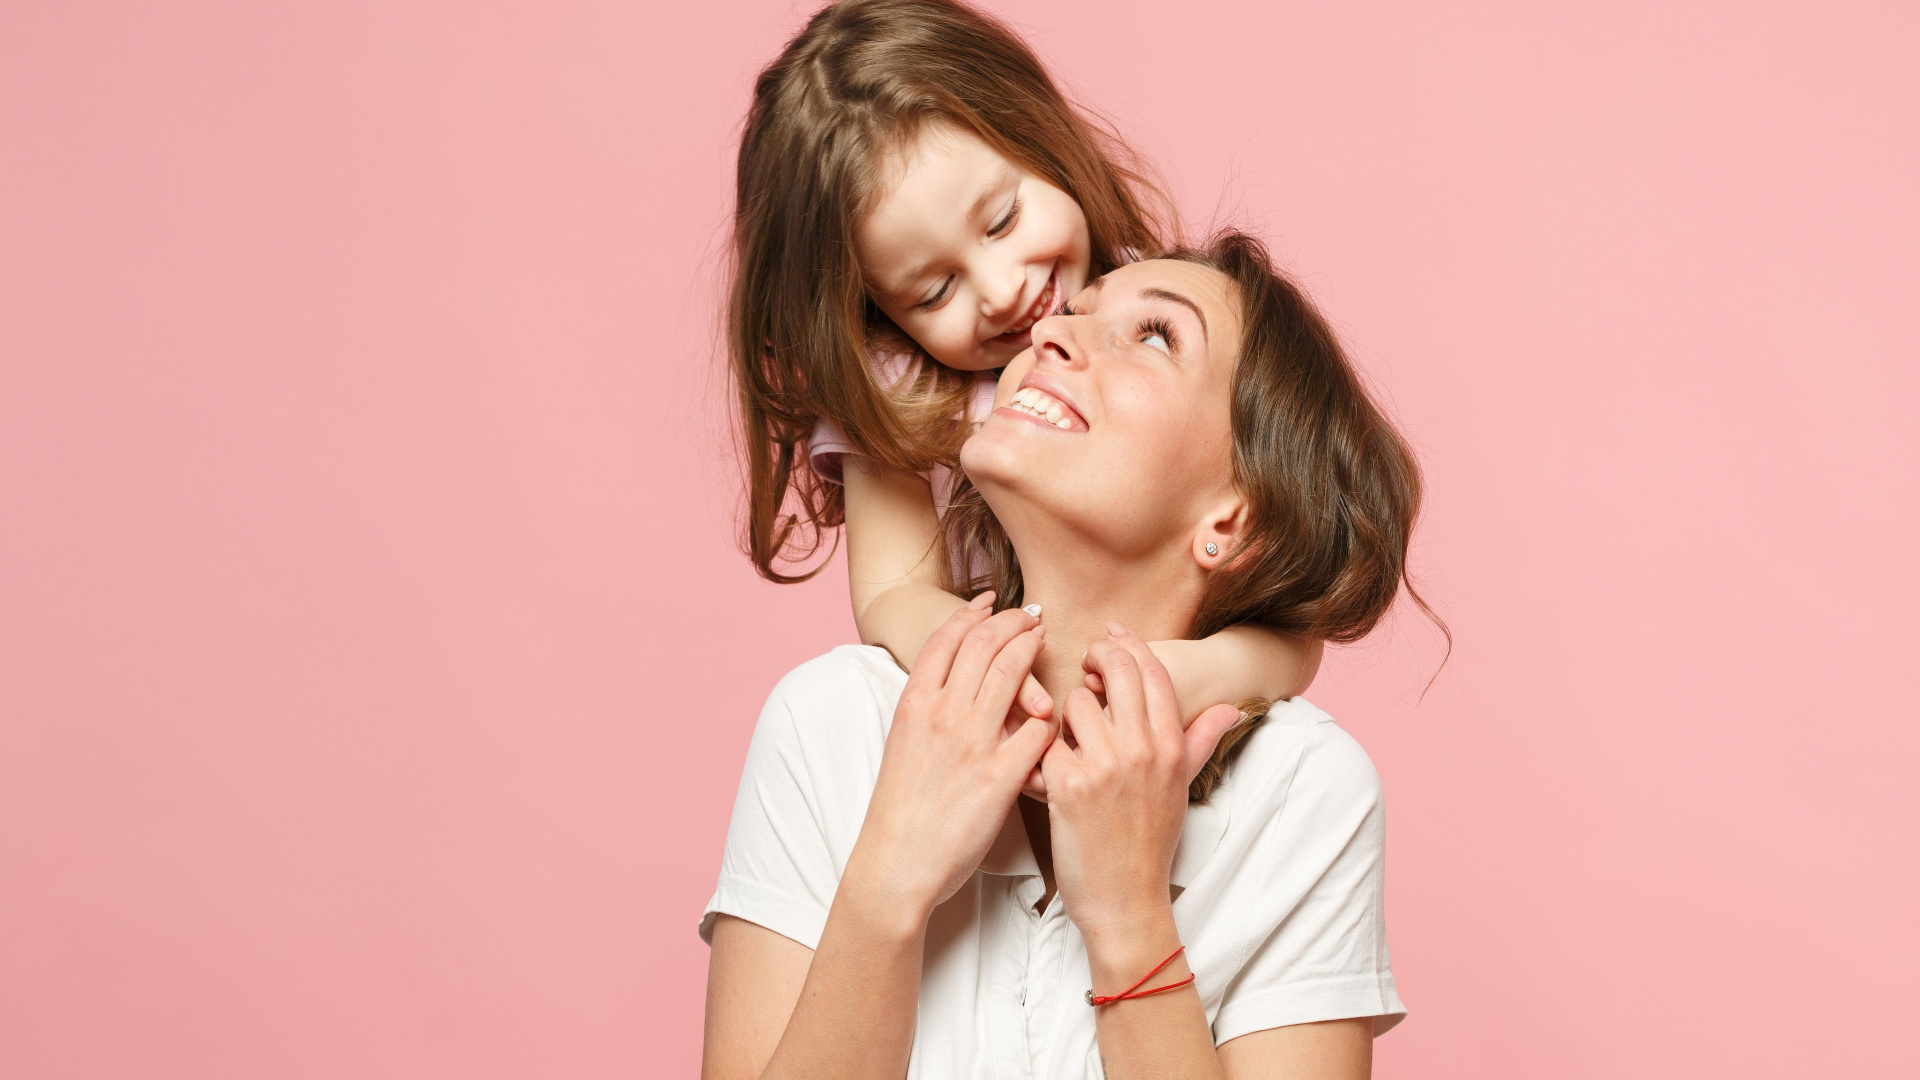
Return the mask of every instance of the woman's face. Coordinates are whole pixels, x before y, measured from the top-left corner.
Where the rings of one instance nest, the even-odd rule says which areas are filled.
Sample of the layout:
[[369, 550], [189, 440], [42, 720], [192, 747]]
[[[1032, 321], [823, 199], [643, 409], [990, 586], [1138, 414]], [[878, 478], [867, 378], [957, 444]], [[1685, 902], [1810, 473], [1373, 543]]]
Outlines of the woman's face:
[[873, 207], [856, 228], [856, 252], [870, 294], [890, 319], [943, 365], [963, 370], [988, 370], [1004, 366], [1030, 344], [1029, 330], [1038, 319], [1055, 313], [1086, 281], [1091, 256], [1086, 219], [1078, 203], [1063, 191], [1012, 163], [971, 133], [945, 122], [930, 122], [883, 165], [882, 186]]
[[1233, 496], [1231, 414], [1232, 379], [1241, 335], [1240, 316], [1229, 279], [1217, 271], [1192, 263], [1157, 259], [1118, 268], [1074, 297], [1067, 311], [1034, 325], [1032, 348], [1010, 363], [999, 383], [994, 412], [962, 449], [962, 463], [1018, 546], [1024, 520], [1039, 514], [1115, 554], [1136, 558], [1174, 543], [1188, 545], [1203, 517]]

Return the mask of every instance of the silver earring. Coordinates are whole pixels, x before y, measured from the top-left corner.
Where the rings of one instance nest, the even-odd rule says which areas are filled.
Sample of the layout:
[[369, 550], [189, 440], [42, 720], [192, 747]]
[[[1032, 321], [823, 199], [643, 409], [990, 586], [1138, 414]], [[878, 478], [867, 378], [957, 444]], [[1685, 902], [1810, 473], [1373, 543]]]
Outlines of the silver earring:
[[1216, 544], [1212, 542], [1208, 542], [1205, 546], [1205, 551], [1210, 556], [1218, 555], [1218, 548]]

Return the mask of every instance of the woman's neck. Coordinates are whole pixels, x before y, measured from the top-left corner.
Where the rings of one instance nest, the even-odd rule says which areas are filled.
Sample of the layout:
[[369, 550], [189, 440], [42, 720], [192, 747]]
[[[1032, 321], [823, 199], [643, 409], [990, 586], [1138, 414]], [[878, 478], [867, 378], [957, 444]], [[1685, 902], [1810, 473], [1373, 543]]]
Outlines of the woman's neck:
[[1146, 641], [1187, 637], [1197, 612], [1205, 579], [1197, 566], [1181, 552], [1170, 552], [1157, 559], [1119, 561], [1082, 551], [1073, 559], [1021, 556], [1025, 604], [1041, 604], [1048, 639], [1033, 669], [1036, 677], [1058, 704], [1084, 683], [1083, 658], [1088, 647], [1108, 636], [1108, 624], [1116, 621]]

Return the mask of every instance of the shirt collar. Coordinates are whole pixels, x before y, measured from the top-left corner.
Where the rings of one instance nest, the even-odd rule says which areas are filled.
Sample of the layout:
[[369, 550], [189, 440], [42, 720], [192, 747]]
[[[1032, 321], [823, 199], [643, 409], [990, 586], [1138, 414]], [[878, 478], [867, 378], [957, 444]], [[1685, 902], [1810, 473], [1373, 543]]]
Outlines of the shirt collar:
[[[1227, 827], [1228, 816], [1224, 808], [1211, 803], [1189, 804], [1171, 869], [1170, 884], [1181, 889], [1188, 887], [1217, 849]], [[978, 867], [982, 873], [1008, 877], [1039, 876], [1039, 869], [1031, 848], [1021, 816], [1016, 805], [1007, 816], [998, 834]]]

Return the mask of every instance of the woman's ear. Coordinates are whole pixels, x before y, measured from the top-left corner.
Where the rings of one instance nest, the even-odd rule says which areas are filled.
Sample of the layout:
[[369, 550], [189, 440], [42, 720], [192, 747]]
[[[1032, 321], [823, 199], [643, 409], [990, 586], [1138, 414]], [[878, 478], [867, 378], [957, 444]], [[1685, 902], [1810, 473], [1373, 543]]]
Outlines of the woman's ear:
[[1247, 507], [1245, 501], [1236, 494], [1205, 514], [1195, 534], [1192, 543], [1192, 554], [1199, 566], [1206, 571], [1218, 569], [1232, 556], [1236, 545], [1244, 536], [1247, 522]]

